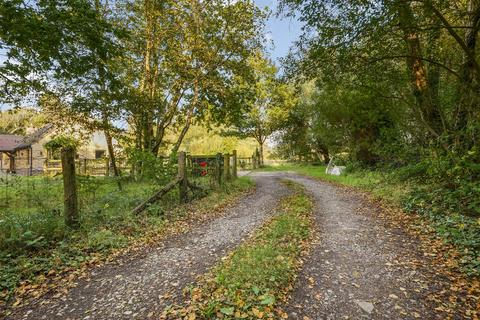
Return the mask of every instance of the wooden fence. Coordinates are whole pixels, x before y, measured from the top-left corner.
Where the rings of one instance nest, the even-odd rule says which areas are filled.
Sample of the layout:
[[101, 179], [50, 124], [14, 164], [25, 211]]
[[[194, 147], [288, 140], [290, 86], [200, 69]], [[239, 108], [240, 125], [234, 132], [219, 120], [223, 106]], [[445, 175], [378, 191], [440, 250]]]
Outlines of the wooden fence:
[[[76, 174], [82, 175], [101, 176], [108, 176], [113, 172], [110, 165], [110, 158], [103, 158], [101, 159], [79, 159], [75, 160], [75, 166]], [[61, 160], [57, 160], [47, 159], [44, 163], [43, 169], [43, 173], [49, 175], [53, 175], [62, 172]], [[125, 172], [129, 172], [130, 168], [125, 160], [117, 161], [117, 167], [120, 171]]]
[[188, 155], [184, 152], [178, 152], [178, 173], [176, 177], [166, 185], [159, 190], [151, 197], [143, 203], [136, 207], [133, 211], [134, 214], [138, 214], [144, 211], [150, 205], [160, 200], [166, 194], [177, 186], [179, 189], [179, 199], [183, 204], [189, 200], [189, 191], [194, 192], [207, 192], [207, 189], [216, 187], [237, 178], [237, 165], [238, 161], [236, 151], [231, 154], [203, 155]]
[[[134, 215], [142, 212], [152, 204], [160, 200], [163, 196], [176, 187], [178, 187], [179, 201], [185, 203], [191, 199], [190, 194], [207, 193], [209, 189], [215, 188], [237, 178], [238, 167], [245, 169], [254, 169], [258, 167], [258, 157], [246, 158], [237, 158], [237, 152], [233, 150], [232, 154], [200, 155], [188, 155], [184, 152], [178, 152], [178, 164], [172, 163], [172, 159], [162, 159], [164, 164], [170, 169], [168, 176], [176, 175], [172, 180], [158, 190], [148, 199], [133, 210]], [[61, 149], [61, 160], [46, 160], [44, 169], [44, 173], [58, 173], [62, 172], [65, 221], [68, 227], [76, 228], [79, 224], [78, 193], [77, 179], [79, 175], [91, 175], [96, 176], [109, 175], [110, 165], [107, 159], [91, 160], [75, 159], [75, 149], [66, 147]], [[121, 179], [117, 179], [118, 185], [122, 191]], [[125, 161], [121, 168], [127, 169]], [[157, 166], [152, 170], [157, 171]]]
[[[220, 153], [216, 155], [187, 155], [187, 166], [191, 171], [192, 177], [199, 177], [206, 176], [210, 177], [215, 175], [215, 164], [218, 162], [223, 171], [224, 164], [224, 155]], [[75, 169], [77, 175], [106, 176], [113, 174], [110, 164], [109, 158], [104, 158], [100, 159], [75, 159]], [[251, 157], [236, 157], [236, 151], [233, 151], [229, 161], [232, 168], [243, 170], [251, 170], [259, 167], [259, 161], [255, 154]], [[49, 175], [54, 175], [62, 172], [61, 160], [46, 159], [43, 168], [43, 173]], [[117, 159], [117, 167], [122, 173], [126, 173], [130, 172], [131, 168], [124, 159]], [[170, 161], [170, 158], [165, 158], [166, 163]], [[233, 162], [237, 165], [233, 168]]]

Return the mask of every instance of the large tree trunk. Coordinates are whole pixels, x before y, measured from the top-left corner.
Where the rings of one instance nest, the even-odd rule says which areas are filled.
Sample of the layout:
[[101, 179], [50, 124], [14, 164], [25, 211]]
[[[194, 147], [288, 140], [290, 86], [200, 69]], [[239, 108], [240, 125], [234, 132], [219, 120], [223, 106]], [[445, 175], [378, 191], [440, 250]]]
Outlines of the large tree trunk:
[[[462, 83], [459, 89], [459, 96], [456, 111], [456, 117], [454, 127], [455, 132], [465, 129], [467, 127], [470, 113], [479, 105], [478, 88], [478, 76], [476, 66], [475, 53], [478, 33], [479, 29], [480, 13], [480, 0], [468, 0], [468, 13], [466, 25], [467, 27], [464, 38], [466, 52], [464, 53], [463, 62], [461, 70]], [[467, 141], [461, 141], [464, 143]]]
[[423, 61], [421, 45], [415, 22], [415, 18], [412, 11], [410, 1], [406, 0], [400, 0], [398, 3], [399, 23], [404, 35], [404, 40], [406, 44], [408, 52], [407, 57], [407, 65], [411, 83], [412, 90], [421, 119], [428, 130], [430, 139], [438, 138], [443, 131], [442, 117], [437, 105], [435, 104], [428, 78], [427, 71]]

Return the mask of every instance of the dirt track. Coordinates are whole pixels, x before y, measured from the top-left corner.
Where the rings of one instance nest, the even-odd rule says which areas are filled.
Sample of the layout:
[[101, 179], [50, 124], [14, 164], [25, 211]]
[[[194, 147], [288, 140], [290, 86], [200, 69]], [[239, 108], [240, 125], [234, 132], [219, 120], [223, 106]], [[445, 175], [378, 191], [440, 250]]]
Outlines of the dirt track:
[[142, 319], [157, 318], [168, 304], [181, 303], [182, 289], [195, 282], [196, 276], [204, 273], [274, 213], [277, 202], [288, 192], [279, 180], [286, 178], [291, 179], [303, 185], [315, 200], [316, 239], [295, 284], [290, 301], [285, 307], [290, 319], [314, 320], [323, 319], [444, 319], [446, 315], [434, 308], [439, 305], [430, 299], [436, 292], [449, 289], [450, 284], [447, 278], [436, 275], [429, 260], [419, 250], [417, 240], [407, 235], [401, 229], [393, 229], [380, 221], [374, 214], [376, 208], [358, 194], [323, 182], [289, 173], [254, 173], [253, 177], [257, 184], [256, 192], [242, 200], [223, 215], [186, 233], [166, 240], [153, 249], [134, 259], [121, 259], [115, 264], [100, 267], [94, 270], [90, 279], [81, 281], [64, 298], [51, 300], [46, 297], [41, 298], [27, 308], [23, 308], [12, 315], [10, 319]]

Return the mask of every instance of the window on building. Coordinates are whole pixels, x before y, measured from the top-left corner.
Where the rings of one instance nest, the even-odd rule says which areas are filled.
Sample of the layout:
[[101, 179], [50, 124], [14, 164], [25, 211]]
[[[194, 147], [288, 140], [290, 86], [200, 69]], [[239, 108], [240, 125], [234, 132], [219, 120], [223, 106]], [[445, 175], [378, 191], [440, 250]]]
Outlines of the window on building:
[[95, 158], [98, 159], [104, 158], [105, 156], [106, 151], [104, 150], [95, 150]]

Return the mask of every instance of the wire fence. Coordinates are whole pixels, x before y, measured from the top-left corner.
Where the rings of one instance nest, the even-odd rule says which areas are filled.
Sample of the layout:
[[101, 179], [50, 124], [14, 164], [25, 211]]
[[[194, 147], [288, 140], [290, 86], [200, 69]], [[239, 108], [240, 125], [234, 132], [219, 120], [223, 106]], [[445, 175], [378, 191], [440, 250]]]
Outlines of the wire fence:
[[[148, 198], [152, 194], [173, 179], [178, 175], [178, 163], [175, 159], [161, 157], [150, 163], [137, 163], [133, 165], [124, 159], [118, 159], [117, 164], [122, 175], [115, 178], [108, 159], [76, 159], [75, 164], [77, 177], [78, 201], [80, 211], [86, 214], [101, 210], [106, 206], [111, 206], [115, 199], [130, 199], [128, 205], [123, 208], [129, 210]], [[0, 174], [0, 215], [16, 212], [25, 214], [43, 212], [56, 212], [61, 213], [63, 209], [63, 186], [61, 161], [50, 159], [37, 159], [37, 162], [22, 158], [15, 159], [16, 174], [9, 173], [11, 168], [9, 163], [2, 162]], [[233, 160], [239, 169], [251, 169], [255, 167], [255, 158], [235, 158], [230, 155], [218, 154], [214, 155], [186, 155], [186, 177], [189, 184], [189, 198], [193, 198], [207, 193], [214, 189], [225, 181], [225, 161], [228, 161], [229, 170], [234, 167]], [[132, 168], [143, 166], [143, 174], [149, 178], [136, 179]]]
[[255, 163], [254, 165], [255, 159], [255, 157], [241, 157], [237, 158], [237, 166], [242, 170], [250, 170], [255, 169]]
[[[61, 159], [52, 159], [45, 157], [38, 157], [30, 158], [25, 156], [12, 158], [0, 155], [0, 176], [7, 174], [15, 174], [25, 176], [48, 175], [55, 175], [62, 172]], [[103, 157], [105, 158], [93, 159], [76, 159], [75, 162], [77, 174], [81, 175], [102, 176], [108, 176], [113, 175], [113, 170], [109, 158]], [[116, 159], [117, 168], [125, 174], [130, 172], [131, 167], [126, 158]]]
[[[14, 212], [25, 214], [43, 212], [62, 212], [63, 208], [63, 181], [61, 176], [51, 176], [47, 175], [30, 177], [26, 176], [12, 175], [8, 174], [0, 177], [0, 214], [10, 214]], [[80, 212], [87, 214], [102, 208], [109, 202], [113, 202], [118, 198], [135, 197], [132, 202], [132, 206], [146, 199], [160, 184], [158, 181], [150, 179], [143, 179], [139, 181], [128, 178], [124, 178], [89, 176], [77, 175], [78, 203]], [[122, 189], [117, 188], [119, 180], [123, 187]]]

